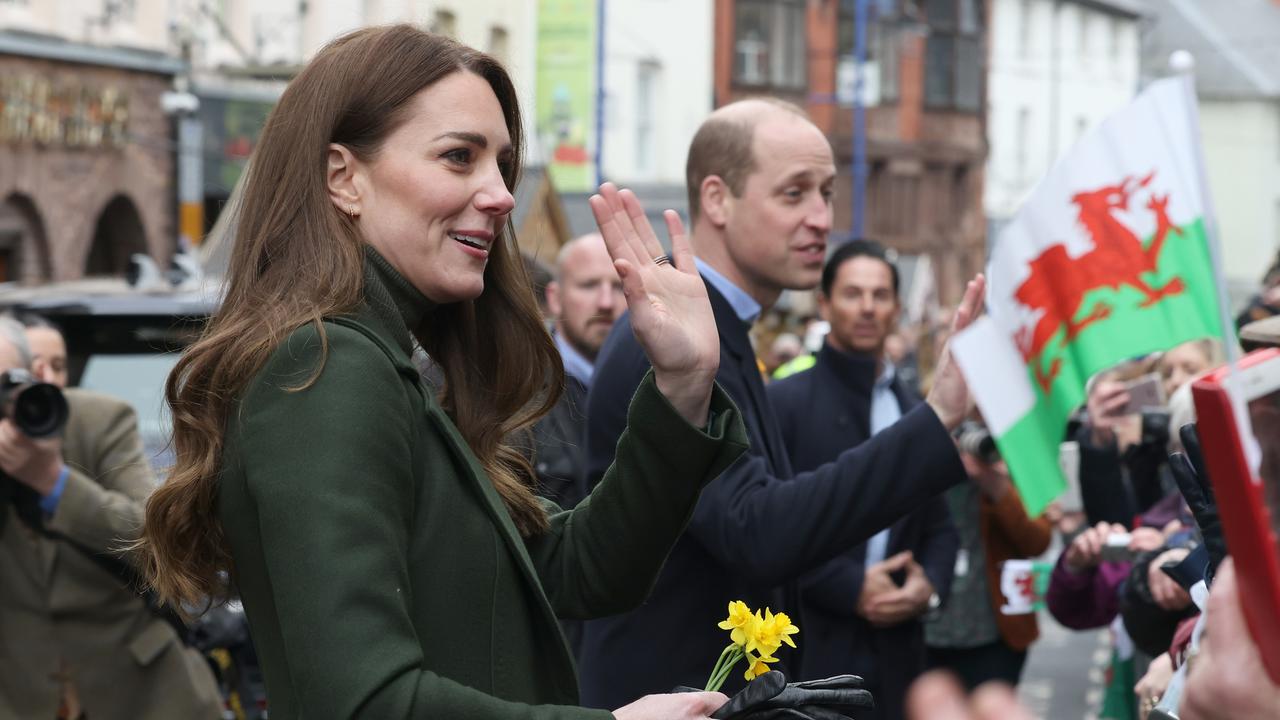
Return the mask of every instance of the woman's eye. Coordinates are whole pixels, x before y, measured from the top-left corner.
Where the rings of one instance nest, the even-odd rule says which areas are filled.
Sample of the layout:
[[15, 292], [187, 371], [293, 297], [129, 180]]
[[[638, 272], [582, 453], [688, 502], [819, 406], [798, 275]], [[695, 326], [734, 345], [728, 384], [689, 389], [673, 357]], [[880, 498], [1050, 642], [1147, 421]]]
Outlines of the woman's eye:
[[472, 158], [472, 155], [470, 150], [466, 148], [458, 148], [444, 153], [444, 158], [460, 164], [466, 164], [470, 162]]

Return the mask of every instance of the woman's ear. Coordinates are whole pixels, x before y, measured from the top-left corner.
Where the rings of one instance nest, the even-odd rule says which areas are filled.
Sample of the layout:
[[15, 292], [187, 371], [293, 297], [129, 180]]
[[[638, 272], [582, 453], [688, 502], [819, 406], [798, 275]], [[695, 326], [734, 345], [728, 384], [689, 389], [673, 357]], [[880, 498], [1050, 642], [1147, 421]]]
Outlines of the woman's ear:
[[360, 213], [360, 194], [357, 186], [358, 162], [353, 153], [342, 144], [330, 143], [328, 151], [326, 176], [327, 186], [331, 200], [340, 212], [356, 218]]

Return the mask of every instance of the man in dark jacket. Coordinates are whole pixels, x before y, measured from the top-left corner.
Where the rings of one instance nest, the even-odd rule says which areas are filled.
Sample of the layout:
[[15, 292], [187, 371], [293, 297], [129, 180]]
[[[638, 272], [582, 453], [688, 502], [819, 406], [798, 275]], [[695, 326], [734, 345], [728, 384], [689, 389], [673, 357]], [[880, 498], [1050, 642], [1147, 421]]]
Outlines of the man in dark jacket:
[[[687, 530], [673, 550], [647, 603], [633, 612], [586, 623], [579, 665], [584, 704], [605, 708], [678, 685], [704, 686], [711, 668], [730, 636], [716, 627], [733, 599], [796, 616], [802, 645], [807, 637], [795, 580], [876, 533], [965, 476], [947, 428], [957, 425], [970, 406], [967, 387], [946, 354], [929, 399], [886, 431], [810, 473], [793, 474], [779, 426], [766, 397], [759, 367], [748, 337], [748, 326], [788, 288], [811, 289], [819, 283], [832, 217], [831, 198], [836, 169], [828, 140], [797, 108], [777, 100], [755, 99], [731, 104], [715, 111], [694, 136], [687, 163], [689, 205], [698, 267], [707, 284], [719, 334], [721, 358], [717, 380], [741, 409], [751, 442], [750, 452], [704, 489]], [[587, 444], [589, 479], [593, 484], [607, 467], [624, 426], [627, 403], [648, 367], [625, 314], [602, 348], [588, 402]], [[963, 328], [980, 307], [983, 282], [971, 283], [956, 318]], [[722, 688], [730, 694], [743, 685], [740, 666]], [[782, 651], [781, 661], [795, 675], [796, 652]]]
[[546, 302], [549, 313], [554, 319], [553, 336], [565, 367], [565, 389], [555, 407], [534, 426], [535, 468], [540, 483], [539, 494], [566, 509], [572, 508], [587, 495], [583, 442], [587, 391], [591, 384], [595, 359], [614, 323], [626, 308], [621, 284], [601, 235], [592, 233], [572, 240], [562, 247], [557, 258], [557, 278], [546, 286]]
[[[876, 699], [876, 708], [865, 717], [899, 720], [904, 716], [903, 700], [910, 683], [927, 666], [921, 617], [945, 599], [953, 575], [958, 537], [944, 499], [936, 497], [802, 580], [801, 589], [807, 641], [800, 648], [806, 680], [850, 672], [863, 676]], [[811, 471], [888, 427], [921, 402], [917, 392], [900, 380], [885, 353], [885, 342], [899, 318], [898, 271], [879, 244], [858, 239], [837, 249], [824, 267], [818, 300], [819, 312], [832, 326], [813, 368], [769, 385], [767, 391], [796, 472]]]

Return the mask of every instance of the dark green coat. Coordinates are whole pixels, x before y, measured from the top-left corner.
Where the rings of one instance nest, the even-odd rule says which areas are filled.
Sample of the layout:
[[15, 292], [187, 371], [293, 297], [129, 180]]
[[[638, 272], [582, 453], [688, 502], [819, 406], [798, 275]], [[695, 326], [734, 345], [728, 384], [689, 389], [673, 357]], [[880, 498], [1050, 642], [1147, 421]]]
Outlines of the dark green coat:
[[574, 669], [555, 617], [585, 618], [623, 612], [644, 600], [669, 550], [691, 515], [700, 488], [742, 453], [747, 439], [735, 407], [717, 387], [713, 402], [714, 420], [707, 434], [690, 426], [669, 406], [649, 377], [636, 394], [614, 468], [594, 494], [574, 511], [553, 513], [548, 533], [522, 541], [494, 488], [458, 431], [423, 384], [410, 358], [410, 333], [431, 304], [372, 251], [367, 254], [365, 304], [352, 316], [327, 320], [328, 357], [316, 382], [304, 391], [287, 391], [311, 375], [320, 358], [320, 339], [312, 326], [293, 332], [252, 382], [227, 430], [218, 512], [234, 556], [238, 584], [265, 675], [272, 718], [608, 718], [608, 712], [571, 707], [579, 699]]

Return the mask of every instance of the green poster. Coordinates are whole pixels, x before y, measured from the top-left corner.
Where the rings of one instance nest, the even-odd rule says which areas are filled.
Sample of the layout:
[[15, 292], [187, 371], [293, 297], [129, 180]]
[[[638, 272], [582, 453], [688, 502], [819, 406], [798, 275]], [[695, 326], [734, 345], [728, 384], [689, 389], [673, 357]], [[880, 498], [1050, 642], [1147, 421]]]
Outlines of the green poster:
[[597, 0], [539, 0], [536, 90], [536, 129], [552, 180], [559, 191], [583, 192], [592, 190], [595, 182], [593, 162], [596, 90], [594, 80], [596, 65]]

